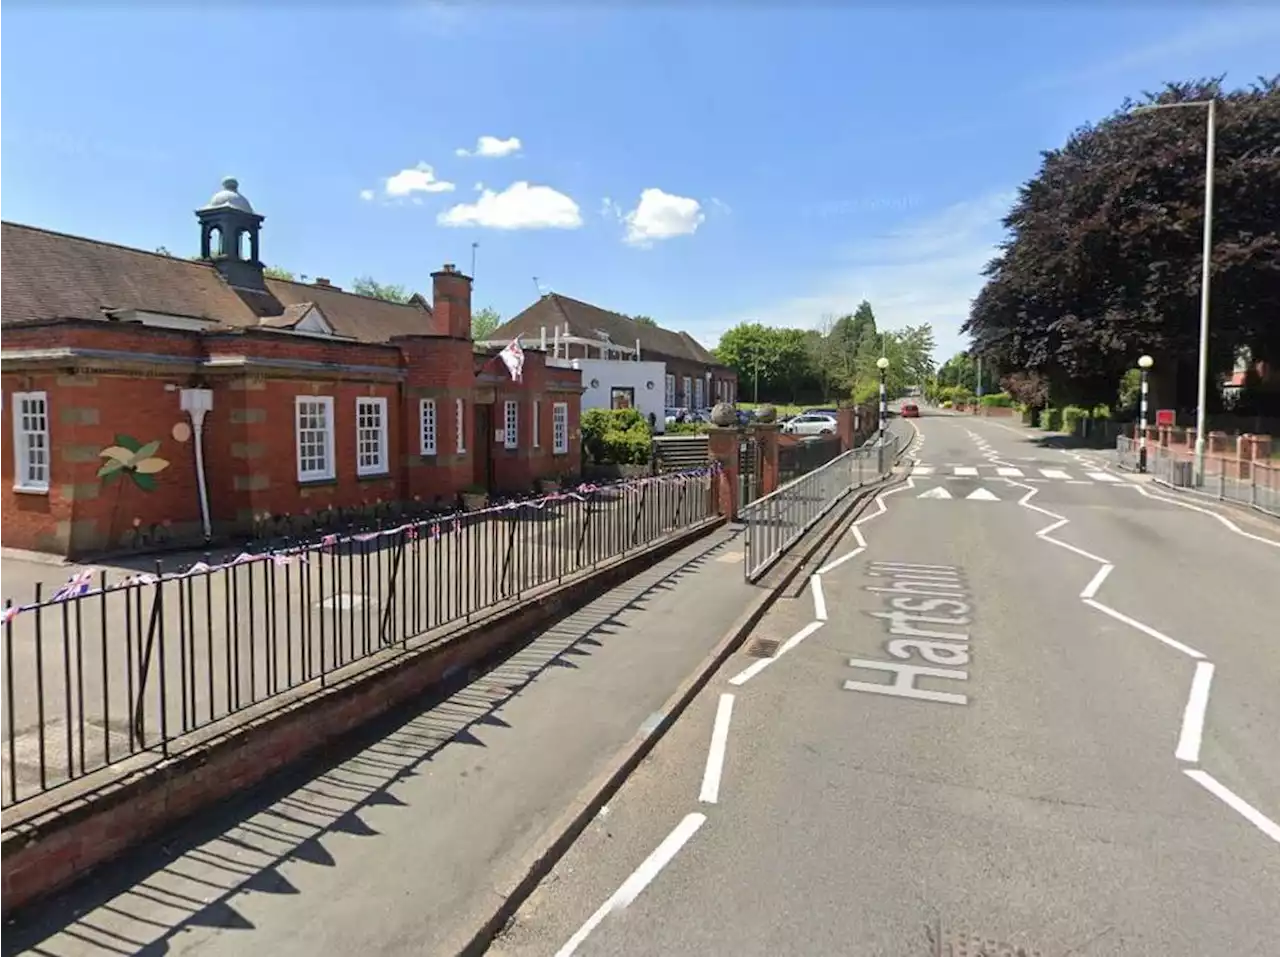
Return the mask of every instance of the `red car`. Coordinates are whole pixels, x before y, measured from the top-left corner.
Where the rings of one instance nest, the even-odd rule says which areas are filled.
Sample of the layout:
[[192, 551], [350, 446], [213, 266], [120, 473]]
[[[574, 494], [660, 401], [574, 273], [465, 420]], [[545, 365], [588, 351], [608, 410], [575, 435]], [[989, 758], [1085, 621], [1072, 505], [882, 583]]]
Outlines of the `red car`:
[[904, 403], [901, 408], [901, 416], [905, 418], [912, 418], [919, 417], [920, 414], [918, 406], [914, 403]]

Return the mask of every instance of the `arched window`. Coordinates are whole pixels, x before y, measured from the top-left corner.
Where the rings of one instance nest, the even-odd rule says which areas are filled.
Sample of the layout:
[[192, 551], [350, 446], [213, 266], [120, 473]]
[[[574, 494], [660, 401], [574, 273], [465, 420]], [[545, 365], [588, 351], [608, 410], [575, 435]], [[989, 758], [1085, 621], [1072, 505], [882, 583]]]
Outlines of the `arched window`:
[[252, 239], [250, 231], [246, 230], [241, 230], [238, 235], [238, 257], [241, 261], [248, 262], [253, 261]]
[[224, 255], [223, 240], [223, 234], [220, 227], [214, 226], [209, 230], [209, 254], [210, 258], [220, 258]]

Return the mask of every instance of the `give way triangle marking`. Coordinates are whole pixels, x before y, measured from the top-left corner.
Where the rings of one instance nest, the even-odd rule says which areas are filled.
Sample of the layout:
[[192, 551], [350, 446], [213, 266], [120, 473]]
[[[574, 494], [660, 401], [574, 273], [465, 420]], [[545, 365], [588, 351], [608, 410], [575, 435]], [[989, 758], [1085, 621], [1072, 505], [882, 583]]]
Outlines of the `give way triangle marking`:
[[999, 498], [993, 493], [983, 488], [978, 488], [971, 493], [965, 498], [968, 500], [991, 501], [999, 501]]
[[937, 486], [929, 490], [918, 495], [918, 498], [927, 499], [950, 499], [953, 497], [947, 489], [941, 486]]

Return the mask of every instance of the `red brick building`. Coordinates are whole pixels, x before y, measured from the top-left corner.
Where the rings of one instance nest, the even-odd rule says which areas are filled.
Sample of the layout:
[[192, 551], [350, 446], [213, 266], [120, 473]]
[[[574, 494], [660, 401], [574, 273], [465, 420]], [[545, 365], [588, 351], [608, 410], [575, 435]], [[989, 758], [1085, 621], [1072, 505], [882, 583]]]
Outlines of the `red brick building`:
[[404, 305], [345, 292], [323, 279], [302, 283], [265, 277], [259, 253], [260, 217], [230, 181], [198, 213], [202, 259], [192, 261], [9, 223], [3, 223], [0, 376], [8, 419], [2, 456], [4, 545], [74, 555], [161, 543], [178, 544], [245, 535], [268, 520], [321, 526], [334, 509], [376, 511], [394, 504], [447, 505], [466, 490], [531, 491], [536, 481], [572, 478], [580, 472], [579, 408], [580, 372], [545, 366], [545, 356], [530, 350], [518, 384], [492, 351], [477, 350], [470, 338], [472, 280], [448, 265], [433, 275], [432, 304], [416, 295]]

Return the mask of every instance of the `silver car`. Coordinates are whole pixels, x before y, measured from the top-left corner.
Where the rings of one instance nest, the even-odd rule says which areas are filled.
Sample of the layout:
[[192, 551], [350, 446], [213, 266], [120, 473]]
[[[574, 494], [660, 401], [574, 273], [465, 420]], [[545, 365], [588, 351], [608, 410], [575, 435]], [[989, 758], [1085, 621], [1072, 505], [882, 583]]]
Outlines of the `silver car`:
[[822, 414], [804, 414], [791, 419], [782, 427], [782, 431], [787, 434], [801, 435], [806, 436], [835, 434], [837, 427], [837, 419], [833, 416]]

